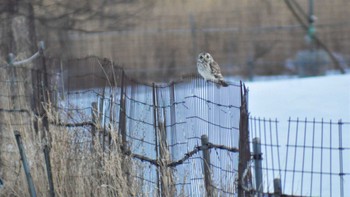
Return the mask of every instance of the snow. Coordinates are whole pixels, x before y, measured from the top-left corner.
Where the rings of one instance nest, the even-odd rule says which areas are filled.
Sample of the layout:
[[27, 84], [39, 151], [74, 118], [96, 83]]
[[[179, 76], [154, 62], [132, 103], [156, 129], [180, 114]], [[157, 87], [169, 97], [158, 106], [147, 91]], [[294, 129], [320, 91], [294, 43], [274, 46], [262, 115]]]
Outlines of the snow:
[[[282, 159], [282, 167], [288, 162], [290, 167], [292, 157], [288, 157], [289, 161], [284, 161], [286, 152], [288, 119], [297, 119], [304, 120], [304, 119], [320, 121], [320, 120], [337, 122], [340, 118], [343, 122], [348, 122], [344, 126], [342, 139], [343, 143], [343, 147], [350, 147], [349, 141], [350, 137], [350, 73], [343, 75], [332, 75], [316, 77], [302, 78], [280, 78], [272, 80], [258, 81], [249, 82], [245, 84], [249, 89], [249, 111], [252, 117], [269, 118], [279, 120], [278, 129], [280, 145], [280, 155]], [[320, 177], [315, 176], [314, 184], [311, 192], [305, 186], [304, 191], [297, 188], [291, 189], [292, 182], [288, 176], [284, 193], [297, 193], [301, 192], [305, 195], [315, 194], [319, 191], [327, 195], [331, 193], [335, 196], [340, 196], [339, 183], [337, 176], [330, 181], [324, 177], [322, 187], [318, 184]], [[321, 153], [320, 150], [315, 150], [315, 163], [323, 162], [325, 166], [321, 170], [326, 173], [331, 167], [334, 172], [339, 172], [339, 160], [338, 153], [334, 151], [333, 157], [329, 158], [330, 151]], [[325, 125], [325, 138], [332, 139], [330, 143], [326, 142], [323, 146], [330, 146], [337, 147], [339, 142], [335, 141], [340, 138], [336, 129], [332, 133]], [[349, 169], [350, 158], [344, 157], [344, 173], [350, 173]], [[305, 137], [307, 144], [311, 144], [312, 137], [308, 136], [301, 136], [296, 139], [300, 145]], [[343, 176], [344, 185], [349, 184], [350, 176]], [[298, 156], [297, 169], [301, 170], [300, 164], [302, 160]], [[319, 144], [320, 137], [315, 135], [315, 145]], [[311, 159], [305, 161], [305, 166], [311, 166]], [[267, 186], [273, 184], [270, 179], [268, 183], [264, 183], [265, 191]], [[300, 182], [300, 175], [296, 174], [296, 183]], [[304, 185], [310, 185], [310, 182], [304, 180]], [[344, 156], [349, 153], [347, 150], [343, 151]], [[269, 153], [263, 153], [268, 160]], [[325, 156], [323, 159], [319, 157], [320, 153]], [[345, 189], [345, 196], [350, 193]], [[288, 154], [293, 155], [293, 151]], [[320, 170], [315, 168], [314, 171]], [[292, 131], [296, 131], [293, 127]], [[308, 127], [308, 134], [310, 129]]]
[[323, 118], [328, 119], [350, 121], [350, 74], [344, 75], [336, 75], [316, 77], [302, 78], [284, 79], [269, 81], [248, 82], [246, 84], [249, 89], [249, 110], [252, 115], [257, 117], [276, 118], [282, 121], [286, 120], [290, 117], [295, 118], [299, 117], [302, 118], [306, 117], [319, 119]]

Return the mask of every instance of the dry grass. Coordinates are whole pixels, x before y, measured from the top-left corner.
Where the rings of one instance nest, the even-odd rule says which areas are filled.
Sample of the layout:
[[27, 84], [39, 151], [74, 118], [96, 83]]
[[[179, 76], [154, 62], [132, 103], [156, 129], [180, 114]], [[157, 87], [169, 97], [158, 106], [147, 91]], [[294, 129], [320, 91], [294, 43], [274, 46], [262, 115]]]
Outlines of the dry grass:
[[[56, 196], [135, 196], [140, 192], [138, 182], [128, 176], [125, 172], [125, 165], [127, 165], [129, 174], [134, 174], [133, 160], [123, 155], [121, 151], [118, 136], [116, 131], [110, 131], [112, 135], [111, 145], [104, 152], [97, 136], [92, 143], [89, 133], [91, 129], [81, 128], [68, 129], [64, 127], [50, 125], [49, 135], [44, 139], [41, 138], [43, 129], [38, 134], [34, 134], [33, 124], [29, 123], [24, 126], [15, 128], [21, 132], [21, 135], [30, 167], [36, 190], [38, 196], [48, 196], [49, 193], [45, 162], [43, 151], [43, 146], [49, 141], [52, 172]], [[28, 196], [28, 189], [17, 147], [14, 136], [6, 143], [11, 154], [4, 155], [3, 149], [1, 150], [3, 163], [6, 170], [2, 176], [6, 186], [0, 192], [1, 196]], [[12, 121], [8, 119], [7, 131], [13, 131]], [[55, 113], [52, 113], [48, 115], [51, 122], [57, 119]], [[33, 113], [28, 118], [29, 122], [33, 122], [34, 118]]]
[[[124, 155], [120, 149], [120, 144], [117, 130], [107, 130], [111, 135], [110, 145], [103, 148], [100, 142], [101, 138], [100, 131], [92, 141], [91, 135], [91, 126], [71, 128], [50, 124], [48, 132], [44, 127], [42, 116], [36, 116], [32, 111], [31, 102], [34, 98], [33, 92], [30, 88], [32, 84], [30, 77], [29, 69], [23, 69], [19, 68], [14, 71], [18, 77], [13, 78], [12, 74], [12, 69], [3, 69], [0, 75], [2, 81], [9, 81], [16, 78], [17, 82], [7, 83], [1, 87], [2, 96], [0, 102], [0, 108], [3, 110], [21, 109], [25, 110], [21, 112], [9, 111], [0, 111], [0, 167], [0, 177], [4, 182], [4, 187], [0, 189], [0, 196], [28, 196], [29, 194], [27, 183], [14, 134], [15, 129], [20, 132], [36, 191], [37, 196], [49, 196], [49, 188], [43, 149], [46, 144], [50, 147], [50, 152], [53, 180], [56, 196], [135, 196], [141, 192], [142, 182], [135, 180], [133, 175], [137, 173], [142, 173], [142, 168], [137, 167], [138, 164], [134, 163], [131, 158]], [[72, 120], [65, 111], [58, 112], [52, 107], [50, 103], [42, 103], [45, 111], [48, 116], [49, 122], [56, 122], [60, 117], [62, 121]], [[77, 120], [86, 119], [87, 114], [75, 114]], [[127, 172], [124, 167], [128, 168]], [[96, 125], [98, 131], [98, 125]]]
[[135, 194], [134, 187], [128, 187], [127, 178], [122, 170], [123, 158], [117, 142], [117, 136], [113, 134], [113, 144], [115, 145], [106, 152], [103, 152], [102, 148], [99, 144], [97, 139], [95, 139], [95, 146], [91, 146], [91, 141], [87, 141], [76, 139], [82, 137], [76, 136], [75, 131], [68, 131], [65, 129], [56, 128], [52, 134], [52, 143], [51, 156], [54, 180], [56, 191], [59, 196], [80, 196], [130, 196], [127, 194]]
[[[156, 168], [151, 169], [149, 164], [133, 159], [122, 152], [120, 148], [121, 144], [119, 133], [116, 125], [110, 125], [103, 129], [98, 121], [94, 126], [97, 135], [92, 138], [92, 125], [73, 127], [59, 126], [57, 122], [91, 122], [91, 114], [75, 111], [80, 106], [65, 106], [61, 109], [56, 106], [61, 101], [56, 101], [55, 106], [49, 101], [33, 108], [32, 102], [39, 102], [36, 94], [38, 86], [33, 84], [31, 69], [9, 67], [1, 68], [0, 79], [5, 85], [1, 87], [0, 105], [0, 177], [4, 182], [4, 187], [0, 189], [0, 196], [30, 196], [25, 175], [14, 134], [15, 129], [20, 132], [37, 196], [49, 196], [49, 188], [46, 164], [43, 151], [46, 144], [50, 149], [50, 161], [54, 187], [56, 196], [140, 196], [155, 196], [157, 191], [156, 184], [150, 184], [142, 179], [147, 174], [153, 174]], [[32, 111], [37, 107], [42, 108], [48, 118], [49, 125], [48, 130], [44, 127], [45, 120], [43, 115], [37, 115]], [[110, 134], [111, 140], [106, 140], [105, 144], [101, 143], [104, 129]], [[11, 110], [24, 110], [20, 112], [11, 111]]]

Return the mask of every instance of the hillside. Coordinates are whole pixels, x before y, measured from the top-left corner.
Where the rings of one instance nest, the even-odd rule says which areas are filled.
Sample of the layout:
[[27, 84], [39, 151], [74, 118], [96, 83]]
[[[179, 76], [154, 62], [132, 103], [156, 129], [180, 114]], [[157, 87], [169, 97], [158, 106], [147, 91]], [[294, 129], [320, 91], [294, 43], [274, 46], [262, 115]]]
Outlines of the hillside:
[[[67, 32], [65, 40], [55, 40], [49, 43], [52, 56], [62, 56], [67, 58], [84, 57], [88, 55], [95, 55], [110, 58], [129, 69], [129, 73], [137, 77], [144, 77], [157, 80], [168, 80], [183, 74], [195, 73], [195, 56], [201, 51], [209, 51], [221, 66], [226, 75], [270, 75], [295, 72], [284, 66], [286, 60], [294, 58], [299, 50], [319, 47], [308, 45], [305, 41], [305, 33], [283, 1], [266, 0], [262, 1], [254, 0], [237, 2], [228, 0], [211, 1], [207, 0], [201, 1], [197, 0], [187, 1], [156, 1], [151, 6], [146, 8], [125, 19], [131, 24], [129, 28], [116, 31], [110, 31], [99, 33]], [[333, 51], [343, 55], [349, 54], [349, 34], [350, 26], [348, 22], [347, 13], [350, 6], [350, 2], [345, 0], [330, 1], [326, 0], [319, 0], [315, 2], [314, 11], [317, 17], [316, 26], [316, 33], [328, 47]], [[299, 2], [304, 11], [308, 11], [307, 1]], [[140, 6], [141, 2], [128, 5], [131, 10], [133, 6]], [[333, 68], [332, 64], [325, 62], [327, 68]]]

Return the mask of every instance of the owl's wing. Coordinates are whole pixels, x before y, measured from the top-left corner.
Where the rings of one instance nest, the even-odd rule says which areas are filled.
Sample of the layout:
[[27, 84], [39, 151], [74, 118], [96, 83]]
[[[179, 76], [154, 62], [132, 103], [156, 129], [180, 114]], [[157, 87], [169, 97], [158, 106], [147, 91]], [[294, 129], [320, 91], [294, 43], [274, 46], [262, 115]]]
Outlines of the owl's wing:
[[218, 78], [220, 79], [224, 77], [222, 76], [220, 68], [218, 64], [214, 61], [210, 63], [210, 67], [212, 74], [216, 77], [214, 78]]

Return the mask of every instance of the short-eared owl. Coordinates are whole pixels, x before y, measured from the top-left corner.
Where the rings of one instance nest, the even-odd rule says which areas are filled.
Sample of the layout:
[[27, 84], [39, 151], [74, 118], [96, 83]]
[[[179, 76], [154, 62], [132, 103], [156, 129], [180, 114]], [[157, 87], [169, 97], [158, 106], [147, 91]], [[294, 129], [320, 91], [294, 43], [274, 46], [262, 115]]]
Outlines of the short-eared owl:
[[197, 64], [197, 68], [199, 73], [205, 80], [209, 80], [219, 84], [225, 87], [229, 86], [228, 85], [224, 80], [224, 79], [221, 73], [219, 65], [216, 63], [210, 54], [206, 52], [203, 52], [198, 55]]

